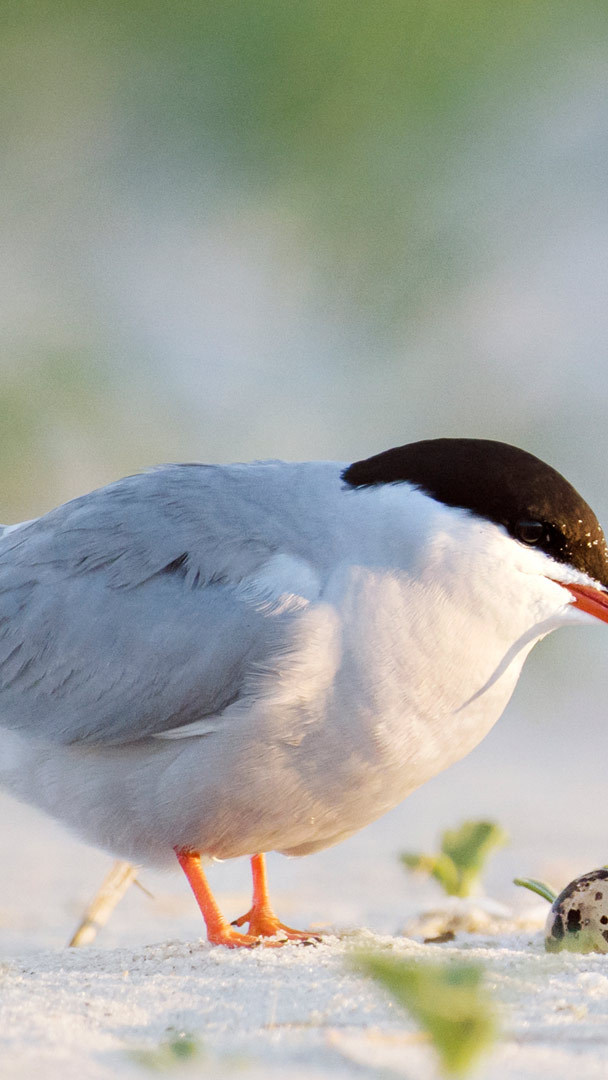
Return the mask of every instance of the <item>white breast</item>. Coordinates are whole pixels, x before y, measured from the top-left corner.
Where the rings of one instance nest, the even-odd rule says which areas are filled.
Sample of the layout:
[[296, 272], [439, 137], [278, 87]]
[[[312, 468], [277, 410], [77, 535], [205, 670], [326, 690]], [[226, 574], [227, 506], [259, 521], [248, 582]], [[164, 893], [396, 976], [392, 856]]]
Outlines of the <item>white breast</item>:
[[336, 842], [379, 816], [432, 776], [468, 752], [498, 719], [513, 689], [525, 657], [535, 641], [566, 618], [563, 590], [541, 575], [534, 553], [521, 550], [496, 526], [436, 502], [402, 484], [337, 496], [336, 472], [327, 471], [327, 490], [315, 486], [315, 521], [310, 520], [312, 497], [300, 507], [288, 504], [294, 522], [302, 521], [296, 551], [279, 551], [242, 578], [243, 599], [286, 628], [273, 652], [252, 670], [236, 701], [216, 716], [171, 732], [171, 739], [147, 739], [120, 746], [50, 746], [15, 734], [2, 771], [11, 787], [77, 829], [94, 842], [135, 861], [162, 862], [171, 859], [173, 844], [222, 858], [274, 849], [302, 854]]

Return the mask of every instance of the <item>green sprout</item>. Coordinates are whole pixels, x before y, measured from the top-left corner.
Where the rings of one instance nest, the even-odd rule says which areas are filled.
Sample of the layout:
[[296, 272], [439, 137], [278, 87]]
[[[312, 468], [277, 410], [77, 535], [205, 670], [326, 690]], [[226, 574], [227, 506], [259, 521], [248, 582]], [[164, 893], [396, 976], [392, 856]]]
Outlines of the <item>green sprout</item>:
[[515, 885], [523, 887], [542, 897], [551, 904], [556, 900], [557, 895], [551, 887], [547, 884], [534, 879], [515, 878], [513, 882]]
[[365, 954], [358, 957], [355, 965], [359, 971], [372, 977], [384, 987], [400, 1006], [405, 1008], [428, 1036], [440, 1059], [443, 1070], [447, 1073], [463, 1075], [469, 1070], [479, 1055], [493, 1043], [498, 1030], [495, 1011], [482, 984], [483, 971], [478, 965], [450, 962], [446, 964], [424, 964], [399, 959], [381, 954]]
[[154, 1049], [142, 1049], [130, 1051], [129, 1055], [134, 1062], [154, 1072], [162, 1072], [172, 1069], [186, 1061], [202, 1057], [202, 1048], [199, 1042], [192, 1036], [185, 1032], [176, 1032], [173, 1037], [161, 1043]]
[[482, 821], [469, 821], [464, 823], [457, 829], [447, 830], [442, 834], [440, 852], [436, 855], [406, 853], [401, 855], [401, 860], [408, 869], [433, 876], [441, 885], [447, 894], [460, 897], [467, 897], [478, 890], [482, 870], [491, 851], [507, 842], [507, 835], [497, 823]]

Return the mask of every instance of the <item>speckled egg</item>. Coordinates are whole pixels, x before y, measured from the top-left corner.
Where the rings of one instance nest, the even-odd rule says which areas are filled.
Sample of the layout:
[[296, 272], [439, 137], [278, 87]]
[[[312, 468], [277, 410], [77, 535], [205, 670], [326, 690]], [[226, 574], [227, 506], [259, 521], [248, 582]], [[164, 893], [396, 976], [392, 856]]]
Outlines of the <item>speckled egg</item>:
[[547, 951], [554, 952], [565, 950], [581, 953], [597, 952], [608, 953], [608, 869], [601, 868], [590, 872], [572, 881], [555, 899], [548, 916], [545, 928], [545, 946]]

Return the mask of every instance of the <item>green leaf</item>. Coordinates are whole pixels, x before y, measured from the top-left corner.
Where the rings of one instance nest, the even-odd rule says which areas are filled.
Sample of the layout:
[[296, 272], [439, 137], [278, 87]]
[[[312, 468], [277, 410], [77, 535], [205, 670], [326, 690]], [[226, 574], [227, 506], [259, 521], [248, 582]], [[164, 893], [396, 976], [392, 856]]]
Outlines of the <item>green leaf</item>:
[[200, 1059], [203, 1055], [202, 1047], [196, 1039], [185, 1032], [177, 1032], [172, 1038], [159, 1044], [156, 1049], [131, 1050], [129, 1055], [134, 1062], [154, 1072], [162, 1072], [172, 1069], [187, 1060]]
[[400, 856], [401, 860], [408, 868], [415, 872], [421, 872], [433, 875], [437, 860], [435, 857], [426, 855], [410, 853], [405, 853]]
[[357, 957], [356, 968], [379, 982], [401, 1006], [407, 1010], [429, 1037], [440, 1058], [444, 1070], [449, 1073], [461, 1075], [466, 1073], [479, 1055], [493, 1043], [497, 1030], [495, 1011], [482, 984], [483, 971], [479, 966], [454, 962], [441, 965], [402, 960], [381, 954], [365, 954]]
[[458, 830], [446, 830], [442, 836], [441, 851], [450, 858], [459, 871], [462, 891], [458, 895], [469, 895], [473, 885], [478, 879], [485, 863], [491, 851], [507, 842], [507, 836], [503, 829], [495, 823], [484, 821], [465, 822]]
[[558, 895], [547, 884], [534, 879], [529, 879], [517, 878], [512, 881], [516, 885], [526, 888], [542, 897], [552, 904]]
[[495, 823], [483, 821], [470, 821], [462, 824], [458, 829], [445, 831], [442, 836], [440, 853], [436, 856], [408, 854], [401, 855], [402, 862], [410, 869], [427, 873], [435, 877], [447, 894], [462, 897], [468, 897], [478, 885], [481, 872], [489, 855], [493, 849], [506, 843], [507, 836], [503, 829]]

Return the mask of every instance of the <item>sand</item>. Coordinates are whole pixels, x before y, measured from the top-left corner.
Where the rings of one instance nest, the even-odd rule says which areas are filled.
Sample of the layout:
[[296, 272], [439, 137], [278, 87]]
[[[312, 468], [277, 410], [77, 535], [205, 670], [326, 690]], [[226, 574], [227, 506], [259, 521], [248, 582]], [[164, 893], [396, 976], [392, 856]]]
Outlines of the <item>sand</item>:
[[[152, 1076], [164, 1065], [169, 1076], [330, 1080], [398, 1075], [420, 1080], [437, 1076], [437, 1059], [413, 1022], [374, 985], [351, 970], [355, 950], [385, 948], [397, 955], [427, 959], [454, 957], [473, 959], [484, 966], [487, 990], [499, 1009], [502, 1036], [474, 1073], [482, 1080], [558, 1080], [608, 1078], [608, 956], [546, 955], [541, 927], [546, 907], [510, 883], [514, 874], [549, 878], [555, 886], [608, 860], [604, 834], [604, 765], [595, 745], [573, 767], [563, 759], [564, 743], [547, 741], [542, 732], [504, 727], [466, 762], [426, 786], [392, 814], [336, 848], [302, 860], [269, 856], [271, 891], [278, 914], [291, 925], [323, 927], [328, 933], [320, 945], [248, 952], [211, 948], [203, 941], [200, 917], [182, 875], [161, 875], [142, 868], [140, 877], [155, 899], [132, 887], [94, 945], [76, 951], [65, 948], [81, 911], [111, 864], [111, 857], [83, 845], [45, 817], [0, 796], [0, 1073], [2, 1080], [98, 1080]], [[429, 846], [441, 827], [492, 813], [511, 832], [512, 845], [494, 856], [485, 882], [488, 893], [512, 914], [478, 934], [458, 932], [453, 942], [426, 945], [403, 936], [405, 924], [416, 927], [422, 910], [443, 904], [436, 886], [407, 876], [398, 862], [398, 851]], [[246, 859], [211, 867], [210, 879], [225, 913], [232, 919], [249, 907], [250, 881]], [[170, 1044], [191, 1054], [177, 1058]]]

